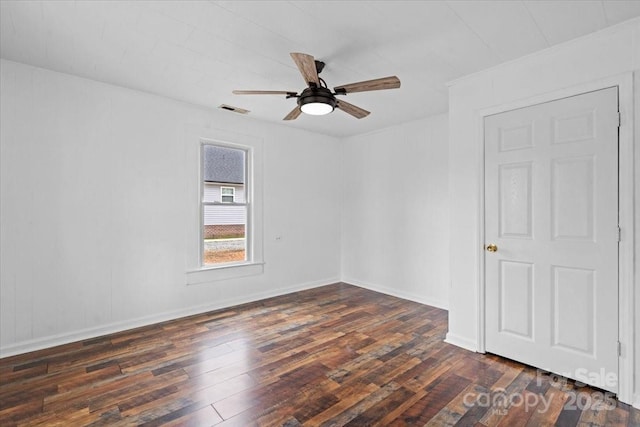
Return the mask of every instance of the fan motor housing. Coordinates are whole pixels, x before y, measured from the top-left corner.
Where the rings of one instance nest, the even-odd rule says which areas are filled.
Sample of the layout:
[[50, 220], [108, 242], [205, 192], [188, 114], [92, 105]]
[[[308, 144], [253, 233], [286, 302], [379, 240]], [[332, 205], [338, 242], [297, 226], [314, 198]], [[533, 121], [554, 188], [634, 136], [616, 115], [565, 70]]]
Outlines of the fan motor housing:
[[303, 90], [303, 91], [298, 98], [297, 102], [300, 108], [301, 107], [306, 104], [313, 103], [321, 103], [330, 105], [335, 110], [336, 102], [337, 102], [335, 97], [329, 89], [322, 87], [310, 87]]

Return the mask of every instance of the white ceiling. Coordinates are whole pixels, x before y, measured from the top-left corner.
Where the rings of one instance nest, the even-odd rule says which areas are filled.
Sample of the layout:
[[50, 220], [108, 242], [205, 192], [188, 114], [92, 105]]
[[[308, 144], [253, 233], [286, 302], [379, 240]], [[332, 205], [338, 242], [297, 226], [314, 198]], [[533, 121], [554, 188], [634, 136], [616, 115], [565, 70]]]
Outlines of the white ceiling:
[[[157, 94], [212, 108], [226, 104], [248, 109], [251, 117], [331, 135], [344, 136], [363, 133], [446, 111], [448, 81], [601, 29], [640, 15], [640, 1], [209, 1], [23, 1], [1, 0], [0, 5], [0, 54], [3, 58]], [[285, 90], [300, 92], [306, 85], [290, 57], [289, 52], [309, 53], [327, 64], [321, 75], [330, 87], [397, 74], [402, 82], [401, 89], [351, 94], [345, 100], [373, 113], [360, 121], [340, 111], [320, 117], [302, 115], [295, 121], [283, 122], [282, 118], [295, 107], [295, 100], [277, 96], [241, 96], [230, 93], [234, 89]]]

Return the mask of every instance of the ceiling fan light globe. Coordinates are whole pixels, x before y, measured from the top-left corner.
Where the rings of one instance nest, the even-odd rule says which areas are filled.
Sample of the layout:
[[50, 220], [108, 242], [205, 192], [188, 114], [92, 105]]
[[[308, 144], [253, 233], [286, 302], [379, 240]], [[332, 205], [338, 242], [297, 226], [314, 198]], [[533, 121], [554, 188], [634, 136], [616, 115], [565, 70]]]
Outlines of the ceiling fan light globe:
[[313, 115], [325, 115], [331, 113], [335, 107], [337, 102], [331, 91], [323, 87], [309, 87], [302, 92], [298, 98], [298, 103], [300, 110], [306, 114]]
[[313, 115], [325, 115], [330, 113], [335, 109], [331, 104], [320, 102], [313, 102], [305, 104], [300, 107], [302, 111], [306, 114]]

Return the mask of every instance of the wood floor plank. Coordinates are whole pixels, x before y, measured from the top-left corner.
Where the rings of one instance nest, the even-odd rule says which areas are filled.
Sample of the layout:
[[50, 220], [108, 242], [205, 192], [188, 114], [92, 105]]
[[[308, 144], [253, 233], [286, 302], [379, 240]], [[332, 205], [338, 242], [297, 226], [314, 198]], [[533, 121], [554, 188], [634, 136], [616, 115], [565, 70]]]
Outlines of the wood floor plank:
[[246, 372], [250, 369], [251, 361], [257, 359], [257, 357], [252, 357], [247, 355], [246, 351], [242, 350], [232, 350], [234, 351], [217, 356], [199, 361], [189, 366], [184, 367], [184, 369], [188, 374], [192, 378], [210, 373], [215, 371], [232, 369], [238, 366], [242, 368], [242, 372]]
[[[415, 393], [403, 387], [394, 388], [389, 389], [390, 393], [388, 391], [378, 397], [378, 401], [368, 402], [368, 404], [373, 403], [368, 408], [363, 405], [356, 411], [352, 414], [354, 415], [361, 410], [367, 408], [365, 410], [357, 415], [344, 425], [351, 426], [366, 426], [381, 425], [379, 421], [395, 409], [414, 396]], [[396, 383], [391, 383], [387, 384], [396, 386]], [[381, 390], [386, 389], [383, 386]]]
[[191, 412], [191, 407], [185, 407], [184, 409], [172, 412], [164, 416], [144, 424], [142, 426], [147, 427], [160, 426], [167, 427], [190, 426], [207, 427], [216, 425], [223, 421], [219, 414], [214, 410], [212, 406], [208, 405]]
[[[487, 426], [640, 426], [640, 411], [616, 402], [615, 408], [574, 408], [569, 405], [573, 393], [596, 395], [602, 391], [552, 381], [551, 376], [539, 375], [533, 368], [493, 355], [476, 354], [443, 342], [447, 329], [447, 311], [339, 283], [91, 339], [0, 360], [0, 426], [161, 426], [277, 427], [316, 426]], [[507, 405], [490, 401], [500, 392], [511, 399]], [[532, 402], [532, 406], [519, 404], [518, 398]]]
[[608, 411], [606, 419], [606, 425], [612, 427], [623, 427], [627, 426], [629, 419], [629, 413], [630, 409], [628, 407], [624, 408], [619, 404], [614, 410]]
[[508, 409], [497, 425], [499, 427], [525, 426], [533, 414], [532, 408], [527, 406], [527, 402], [533, 402], [536, 398], [535, 394], [524, 389], [522, 391], [509, 395], [513, 397], [512, 402]]
[[428, 423], [430, 419], [437, 415], [439, 411], [449, 403], [456, 396], [470, 384], [470, 381], [465, 378], [450, 373], [438, 379], [425, 388], [426, 395], [390, 424], [390, 426], [395, 426], [418, 425], [422, 426]]
[[96, 383], [89, 383], [63, 393], [52, 392], [44, 397], [44, 412], [58, 412], [75, 403], [86, 402], [86, 407], [94, 399], [105, 396], [108, 392], [124, 393], [127, 387], [137, 384], [144, 384], [154, 376], [149, 372], [142, 372], [134, 375], [117, 377]]
[[554, 426], [558, 416], [563, 409], [569, 395], [554, 387], [550, 387], [545, 394], [546, 407], [543, 401], [538, 406], [529, 419], [525, 427], [550, 426]]
[[117, 388], [109, 387], [101, 393], [95, 393], [92, 398], [88, 401], [91, 411], [98, 411], [102, 409], [116, 405], [143, 393], [167, 386], [171, 386], [187, 379], [189, 377], [182, 371], [173, 371], [161, 376], [156, 376], [152, 375], [145, 381], [135, 382], [126, 386]]
[[471, 408], [477, 394], [478, 385], [471, 383], [455, 397], [432, 418], [428, 422], [424, 427], [437, 427], [445, 425], [455, 425], [459, 423], [462, 418]]
[[[334, 393], [339, 399], [337, 403], [314, 417], [308, 421], [308, 425], [324, 425], [328, 423], [332, 420], [336, 419], [363, 400], [379, 390], [380, 388], [373, 384], [367, 384], [359, 382], [347, 386], [344, 386], [339, 389], [342, 393]], [[342, 424], [333, 424], [337, 426]]]
[[487, 425], [496, 426], [500, 425], [505, 417], [511, 414], [511, 410], [519, 414], [518, 407], [513, 405], [514, 402], [518, 402], [525, 398], [525, 389], [534, 377], [533, 373], [528, 371], [524, 366], [522, 369], [513, 369], [512, 372], [517, 374], [510, 383], [504, 386], [506, 378], [512, 377], [503, 376], [497, 381], [491, 389], [494, 392], [492, 396], [492, 410], [486, 413], [484, 417], [480, 421]]
[[607, 409], [603, 407], [594, 407], [592, 408], [583, 410], [577, 425], [580, 427], [606, 427]]

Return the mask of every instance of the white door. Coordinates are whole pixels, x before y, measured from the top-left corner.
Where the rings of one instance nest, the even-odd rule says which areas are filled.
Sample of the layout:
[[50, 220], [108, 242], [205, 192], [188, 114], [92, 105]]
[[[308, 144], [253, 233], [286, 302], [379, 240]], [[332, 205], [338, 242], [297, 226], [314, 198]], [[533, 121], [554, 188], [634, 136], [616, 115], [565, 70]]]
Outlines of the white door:
[[524, 363], [617, 393], [618, 352], [618, 91], [614, 87], [486, 117], [484, 122], [485, 136], [485, 321], [486, 350]]

